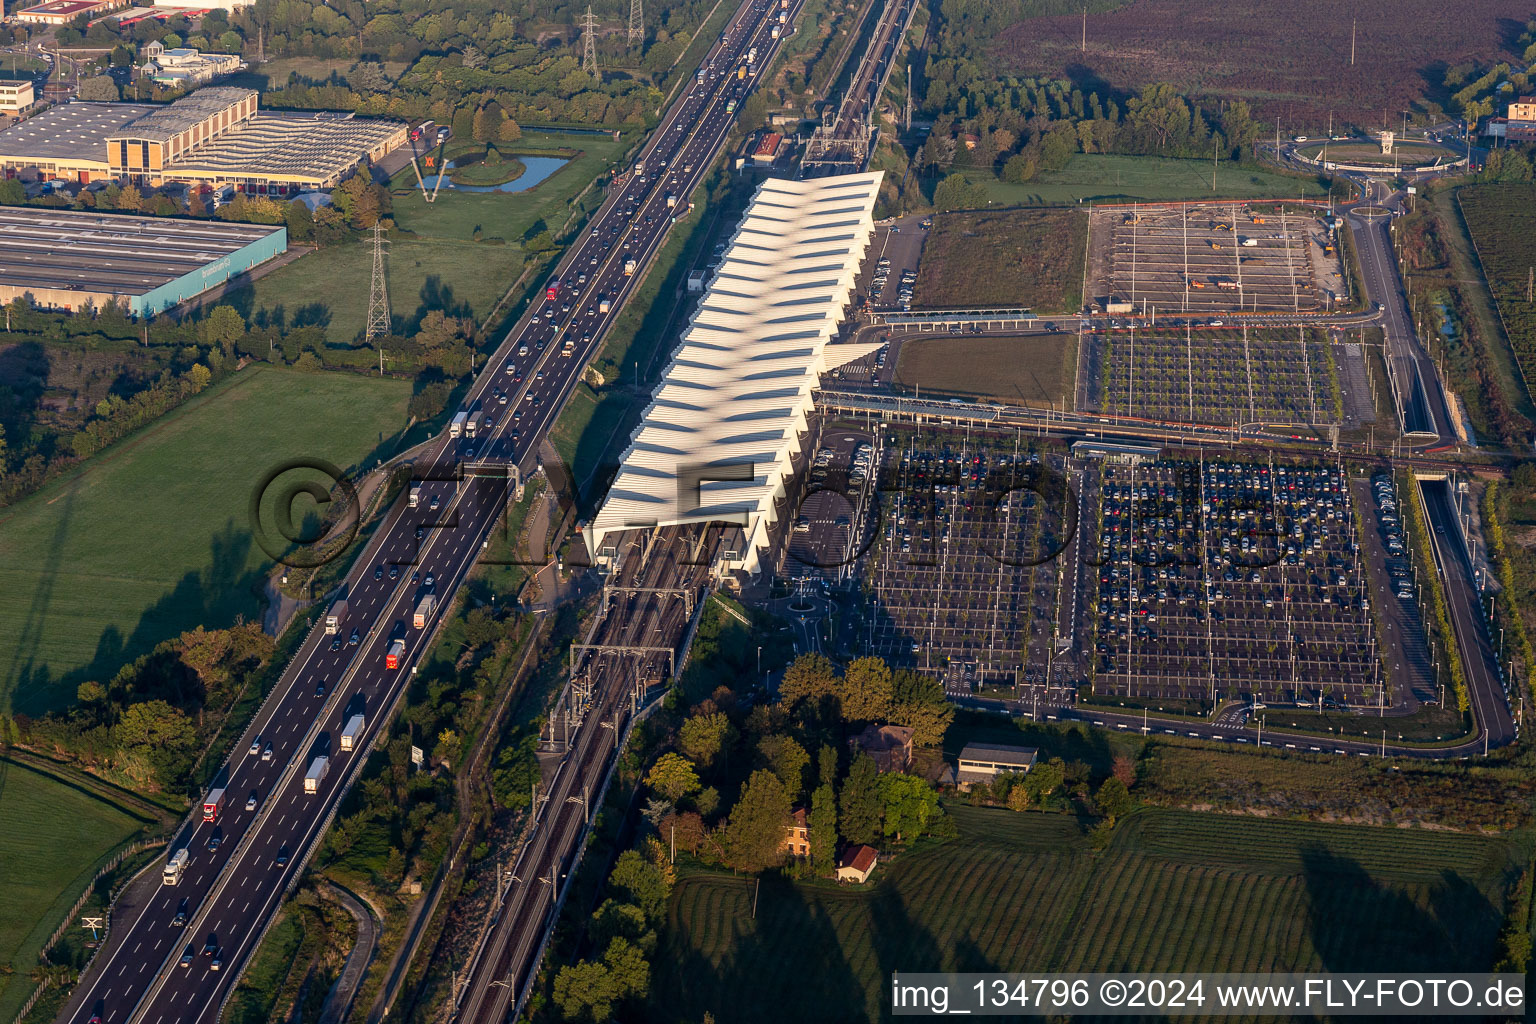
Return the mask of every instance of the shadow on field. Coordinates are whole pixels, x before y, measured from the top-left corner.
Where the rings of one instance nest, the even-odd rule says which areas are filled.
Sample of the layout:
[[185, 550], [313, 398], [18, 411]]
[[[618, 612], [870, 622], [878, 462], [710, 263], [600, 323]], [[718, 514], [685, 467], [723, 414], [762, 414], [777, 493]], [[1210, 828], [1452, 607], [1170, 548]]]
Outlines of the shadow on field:
[[156, 645], [201, 625], [211, 629], [223, 627], [250, 610], [265, 580], [262, 571], [246, 569], [253, 541], [250, 531], [230, 521], [209, 540], [209, 560], [201, 570], [186, 572], [171, 590], [144, 611], [128, 636], [115, 627], [107, 627], [98, 638], [95, 654], [87, 665], [56, 677], [47, 664], [35, 661], [43, 623], [48, 617], [70, 519], [70, 506], [67, 501], [59, 511], [59, 524], [39, 575], [39, 583], [22, 625], [20, 639], [2, 685], [16, 711], [34, 716], [72, 703], [79, 684], [89, 680], [107, 684], [125, 664], [153, 650]]
[[[1323, 969], [1330, 972], [1409, 973], [1420, 971], [1486, 971], [1502, 915], [1466, 877], [1445, 869], [1428, 894], [1429, 907], [1420, 906], [1404, 888], [1382, 885], [1354, 860], [1318, 845], [1301, 850], [1304, 879], [1310, 899], [1311, 937]], [[1368, 933], [1370, 942], [1360, 941]]]
[[[703, 945], [726, 944], [735, 952], [716, 967], [697, 951], [701, 943], [682, 950], [674, 939], [673, 955], [657, 959], [664, 973], [652, 993], [652, 1005], [658, 1009], [657, 1019], [700, 1020], [706, 1011], [722, 1022], [775, 1024], [782, 1021], [856, 1022], [871, 1019], [863, 987], [841, 952], [842, 942], [822, 906], [807, 901], [793, 883], [775, 874], [764, 875], [757, 897], [757, 921], [751, 920], [752, 882], [743, 882], [745, 899], [721, 901], [723, 905], [737, 905], [745, 912], [733, 919], [714, 922], [741, 936], [734, 943], [725, 935]], [[712, 879], [704, 884], [719, 885], [726, 880]]]

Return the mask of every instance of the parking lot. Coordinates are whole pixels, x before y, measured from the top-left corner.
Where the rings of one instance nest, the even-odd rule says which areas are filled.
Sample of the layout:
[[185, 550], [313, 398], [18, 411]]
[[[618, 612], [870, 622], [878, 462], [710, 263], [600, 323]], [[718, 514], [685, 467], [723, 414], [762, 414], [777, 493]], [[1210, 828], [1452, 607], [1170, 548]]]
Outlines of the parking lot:
[[1341, 465], [1207, 461], [1102, 467], [1093, 686], [1098, 695], [1295, 704], [1325, 708], [1377, 708], [1395, 701], [1385, 686], [1371, 588], [1358, 538], [1352, 486]]
[[791, 526], [782, 570], [784, 575], [797, 580], [819, 579], [840, 580], [851, 572], [860, 541], [867, 539], [868, 529], [863, 526], [874, 495], [875, 438], [866, 431], [835, 424], [825, 429], [821, 445], [810, 456], [805, 491]]
[[1344, 398], [1334, 344], [1326, 330], [1305, 327], [1268, 329], [1220, 326], [1106, 330], [1087, 334], [1079, 399], [1084, 410], [1140, 417], [1160, 421], [1221, 425], [1257, 423], [1293, 425], [1336, 425], [1344, 421]]
[[967, 694], [986, 687], [1004, 687], [1011, 696], [1042, 685], [1056, 656], [1053, 648], [1061, 560], [1057, 555], [1070, 532], [1069, 501], [1060, 485], [1063, 457], [1013, 433], [924, 432], [890, 435], [883, 448], [879, 532], [859, 566], [870, 597], [864, 645], [898, 664], [913, 665], [942, 676], [949, 693]]
[[1164, 312], [1287, 311], [1327, 310], [1343, 297], [1343, 278], [1331, 226], [1320, 211], [1285, 204], [1212, 203], [1096, 208], [1090, 221], [1089, 295], [1111, 313], [1113, 303], [1130, 303], [1139, 313], [1145, 306]]
[[889, 224], [877, 226], [855, 284], [856, 302], [867, 302], [871, 307], [888, 309], [907, 308], [910, 304], [926, 234], [931, 221], [921, 215], [899, 219]]

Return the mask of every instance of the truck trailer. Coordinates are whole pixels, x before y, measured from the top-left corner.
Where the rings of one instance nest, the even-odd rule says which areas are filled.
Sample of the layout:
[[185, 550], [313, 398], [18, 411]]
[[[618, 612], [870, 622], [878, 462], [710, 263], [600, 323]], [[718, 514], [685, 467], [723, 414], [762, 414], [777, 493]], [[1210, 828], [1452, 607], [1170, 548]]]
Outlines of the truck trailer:
[[304, 780], [304, 793], [309, 794], [317, 794], [321, 783], [327, 775], [329, 770], [329, 760], [327, 756], [321, 755], [313, 759], [306, 773]]
[[450, 437], [457, 438], [463, 433], [464, 427], [467, 420], [467, 413], [463, 411], [459, 411], [453, 418], [450, 423]]
[[351, 715], [346, 724], [340, 738], [340, 749], [344, 751], [354, 751], [359, 745], [362, 733], [365, 727], [365, 718], [362, 713]]
[[398, 669], [403, 660], [405, 649], [404, 640], [396, 638], [391, 644], [386, 655], [386, 668], [391, 670]]
[[421, 596], [416, 606], [413, 618], [413, 626], [418, 629], [424, 629], [436, 605], [435, 595], [429, 593]]
[[[326, 616], [325, 623], [325, 634], [334, 635], [340, 632], [342, 622], [345, 617], [348, 605], [346, 599], [341, 599], [334, 602]], [[412, 506], [416, 504], [413, 499]]]
[[164, 885], [178, 885], [182, 874], [189, 862], [189, 853], [185, 847], [176, 851], [169, 857], [164, 869], [162, 880]]
[[212, 823], [217, 821], [222, 809], [225, 796], [225, 787], [215, 787], [209, 791], [203, 803], [203, 818], [204, 822]]

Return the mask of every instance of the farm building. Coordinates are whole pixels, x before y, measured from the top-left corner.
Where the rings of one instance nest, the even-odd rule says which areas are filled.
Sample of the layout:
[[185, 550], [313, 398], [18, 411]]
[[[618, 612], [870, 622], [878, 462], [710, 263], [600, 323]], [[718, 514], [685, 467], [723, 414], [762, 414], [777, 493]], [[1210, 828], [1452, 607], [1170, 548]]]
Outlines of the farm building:
[[583, 534], [597, 562], [608, 565], [617, 554], [609, 535], [625, 530], [683, 523], [735, 523], [746, 537], [743, 544], [722, 554], [723, 569], [757, 575], [770, 528], [785, 512], [786, 486], [801, 448], [820, 373], [874, 352], [881, 343], [840, 345], [834, 354], [827, 349], [851, 299], [855, 277], [873, 232], [872, 212], [883, 174], [875, 172], [805, 180], [766, 179], [757, 189], [623, 457], [605, 503]]
[[967, 744], [959, 755], [956, 781], [962, 788], [974, 783], [988, 783], [999, 774], [1028, 772], [1035, 762], [1038, 753], [1034, 748], [1000, 745]]
[[908, 727], [893, 725], [878, 726], [871, 724], [858, 736], [848, 741], [855, 754], [864, 753], [872, 758], [880, 772], [904, 771], [911, 763], [914, 730]]
[[878, 861], [878, 855], [874, 849], [866, 845], [859, 845], [846, 850], [839, 862], [837, 873], [838, 881], [861, 883], [867, 882], [869, 877]]
[[286, 227], [161, 218], [25, 207], [0, 207], [0, 303], [25, 296], [39, 306], [68, 309], [117, 303], [134, 315], [151, 315], [176, 306], [287, 250]]

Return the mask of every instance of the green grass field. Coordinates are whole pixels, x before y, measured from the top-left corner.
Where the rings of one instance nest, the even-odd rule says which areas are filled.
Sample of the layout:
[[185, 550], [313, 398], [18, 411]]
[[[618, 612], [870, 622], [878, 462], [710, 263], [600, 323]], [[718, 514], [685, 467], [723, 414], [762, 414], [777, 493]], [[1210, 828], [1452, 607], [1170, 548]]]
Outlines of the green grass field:
[[[1426, 165], [1441, 160], [1448, 163], [1460, 158], [1460, 154], [1451, 148], [1432, 143], [1397, 140], [1392, 156], [1383, 154], [1378, 141], [1353, 140], [1340, 143], [1329, 143], [1326, 149], [1327, 160], [1331, 162], [1372, 165], [1385, 167]], [[1325, 151], [1321, 144], [1298, 148], [1298, 153], [1310, 159], [1320, 159]]]
[[[984, 185], [993, 204], [1002, 206], [1133, 200], [1162, 201], [1225, 198], [1283, 198], [1326, 195], [1324, 189], [1314, 179], [1294, 177], [1253, 167], [1224, 164], [1218, 169], [1207, 161], [1099, 154], [1080, 154], [1073, 157], [1062, 171], [1039, 173], [1034, 180], [1020, 184], [1006, 183], [994, 175], [965, 172], [970, 181]], [[1212, 171], [1215, 170], [1216, 188], [1212, 188]]]
[[[488, 312], [522, 270], [522, 250], [517, 244], [499, 245], [456, 240], [400, 238], [390, 244], [385, 269], [391, 313], [397, 330], [410, 331], [430, 309], [445, 309], [454, 315], [480, 317]], [[347, 344], [360, 339], [365, 327], [372, 265], [370, 248], [360, 242], [317, 250], [233, 293], [228, 302], [242, 309], [271, 311], [281, 307], [288, 323], [318, 323], [325, 327], [328, 340], [334, 344]]]
[[861, 890], [764, 879], [754, 921], [752, 881], [715, 873], [688, 876], [674, 890], [666, 947], [654, 959], [651, 1019], [699, 1019], [705, 1011], [740, 1024], [788, 1020], [885, 1020], [886, 987], [892, 971], [1346, 971], [1486, 970], [1492, 958], [1506, 887], [1517, 872], [1509, 842], [1449, 833], [1289, 822], [1169, 811], [1144, 811], [1123, 822], [1106, 852], [1094, 855], [1072, 817], [951, 806], [961, 839], [923, 846], [876, 870], [876, 884]]
[[895, 381], [904, 387], [956, 394], [975, 395], [1007, 403], [1043, 406], [1072, 400], [1075, 378], [1077, 344], [1075, 335], [1062, 334], [1019, 337], [977, 337], [937, 335], [904, 340], [899, 350]]
[[0, 635], [0, 709], [36, 713], [71, 703], [80, 680], [108, 681], [122, 663], [195, 625], [218, 626], [261, 613], [260, 592], [268, 558], [253, 541], [248, 520], [249, 495], [267, 470], [285, 459], [318, 455], [344, 468], [358, 462], [405, 425], [410, 383], [338, 374], [313, 374], [263, 367], [247, 369], [6, 511], [0, 519], [0, 620], [11, 626]]
[[0, 862], [4, 884], [0, 886], [0, 964], [10, 967], [13, 973], [0, 972], [0, 1019], [11, 1020], [32, 989], [29, 975], [41, 946], [94, 874], [98, 860], [138, 830], [140, 823], [114, 806], [38, 772], [10, 762], [0, 761]]

